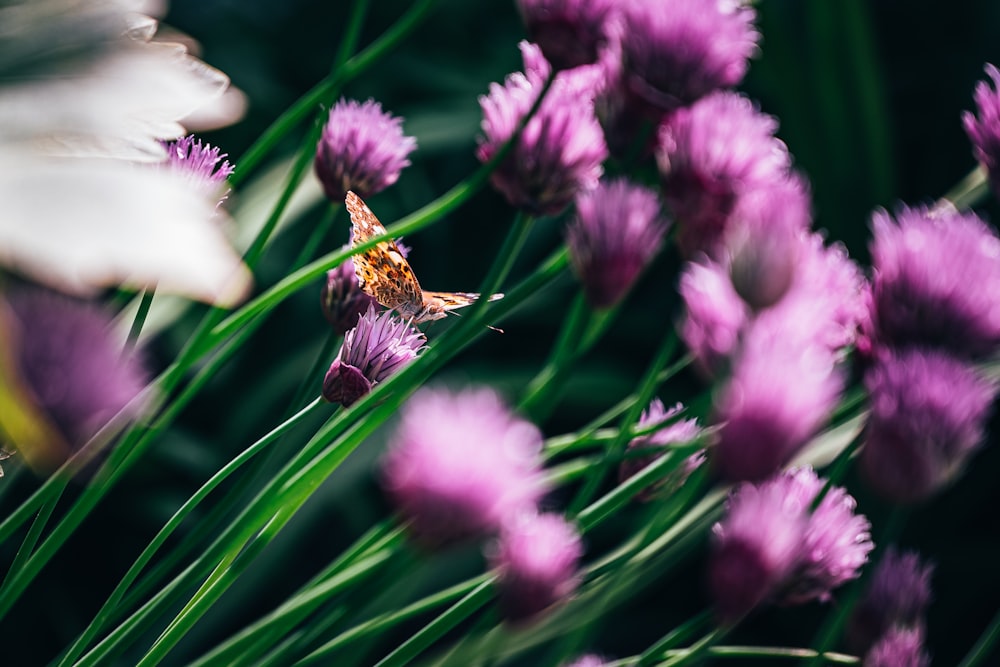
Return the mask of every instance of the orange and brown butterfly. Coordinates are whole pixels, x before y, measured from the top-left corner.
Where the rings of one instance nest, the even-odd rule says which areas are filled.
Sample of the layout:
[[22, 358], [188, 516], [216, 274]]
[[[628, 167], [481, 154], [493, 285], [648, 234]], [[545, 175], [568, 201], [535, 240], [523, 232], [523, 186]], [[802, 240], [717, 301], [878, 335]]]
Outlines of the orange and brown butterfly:
[[[475, 293], [424, 291], [421, 287], [409, 264], [392, 238], [387, 238], [371, 247], [353, 256], [356, 275], [362, 289], [384, 307], [395, 310], [405, 318], [410, 318], [416, 323], [445, 318], [450, 311], [470, 305], [481, 296]], [[385, 235], [387, 231], [368, 206], [354, 193], [348, 190], [345, 201], [353, 226], [352, 244], [353, 248], [375, 237]], [[488, 301], [501, 299], [504, 294], [492, 294]]]

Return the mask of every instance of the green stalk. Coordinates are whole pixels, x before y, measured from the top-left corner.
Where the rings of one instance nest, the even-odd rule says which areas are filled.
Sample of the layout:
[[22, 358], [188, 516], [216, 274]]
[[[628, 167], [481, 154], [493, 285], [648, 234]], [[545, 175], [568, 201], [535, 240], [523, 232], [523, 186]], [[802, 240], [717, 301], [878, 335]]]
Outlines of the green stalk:
[[148, 315], [153, 299], [155, 292], [155, 288], [151, 287], [143, 291], [136, 314], [130, 327], [127, 337], [124, 349], [127, 352], [133, 349], [138, 339], [145, 321]]
[[636, 423], [641, 412], [651, 399], [659, 384], [659, 375], [673, 355], [677, 342], [676, 335], [668, 334], [664, 339], [640, 386], [637, 400], [631, 405], [622, 421], [618, 438], [606, 449], [605, 459], [601, 465], [597, 466], [569, 507], [567, 513], [572, 516], [588, 503], [600, 485], [615, 457], [619, 455], [627, 444], [627, 438], [632, 425]]
[[417, 601], [401, 609], [375, 617], [356, 626], [336, 637], [311, 653], [299, 662], [295, 663], [297, 667], [319, 663], [328, 664], [330, 655], [345, 645], [395, 626], [428, 611], [459, 598], [463, 598], [492, 581], [492, 577], [484, 574]]
[[380, 524], [370, 530], [327, 568], [313, 578], [292, 597], [265, 617], [247, 627], [194, 662], [190, 667], [207, 667], [213, 664], [234, 664], [239, 656], [253, 653], [259, 655], [267, 645], [261, 638], [267, 639], [272, 635], [281, 636], [307, 617], [317, 608], [339, 590], [335, 583], [339, 577], [347, 576], [350, 569], [384, 562], [401, 540], [401, 531], [397, 529], [390, 531], [387, 524]]
[[60, 662], [60, 666], [71, 664], [89, 644], [102, 628], [127, 590], [174, 531], [207, 496], [233, 473], [306, 417], [322, 404], [322, 398], [317, 399], [254, 443], [226, 465], [209, 480], [179, 508], [143, 551], [123, 577], [89, 625], [73, 644]]
[[963, 659], [958, 667], [974, 667], [983, 663], [985, 659], [990, 658], [991, 652], [1000, 637], [1000, 609], [993, 618], [990, 624], [982, 634], [979, 639], [969, 652]]
[[492, 579], [480, 584], [450, 608], [377, 663], [375, 667], [394, 667], [405, 664], [418, 655], [440, 637], [489, 601], [492, 596]]
[[[238, 161], [239, 168], [229, 179], [234, 189], [245, 182], [248, 176], [291, 130], [301, 122], [320, 105], [328, 106], [344, 84], [360, 75], [412, 32], [426, 17], [436, 0], [419, 0], [377, 39], [366, 48], [349, 59], [333, 73], [321, 81], [291, 106], [269, 127], [262, 134]], [[345, 52], [349, 52], [356, 43], [367, 0], [356, 4], [344, 38], [338, 60]]]

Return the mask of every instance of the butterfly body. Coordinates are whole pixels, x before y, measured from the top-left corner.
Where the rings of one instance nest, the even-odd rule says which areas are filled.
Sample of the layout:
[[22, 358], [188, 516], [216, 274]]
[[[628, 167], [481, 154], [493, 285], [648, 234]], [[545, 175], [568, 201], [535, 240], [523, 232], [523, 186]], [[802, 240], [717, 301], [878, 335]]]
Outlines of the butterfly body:
[[[388, 237], [372, 247], [353, 256], [356, 276], [362, 289], [384, 307], [396, 310], [402, 316], [415, 322], [424, 322], [445, 318], [449, 312], [472, 304], [481, 296], [475, 293], [423, 291], [410, 266], [393, 240]], [[349, 190], [344, 201], [350, 215], [353, 227], [352, 243], [354, 247], [371, 239], [386, 234], [385, 228], [361, 198]], [[490, 302], [502, 298], [504, 294], [494, 294], [489, 297]]]

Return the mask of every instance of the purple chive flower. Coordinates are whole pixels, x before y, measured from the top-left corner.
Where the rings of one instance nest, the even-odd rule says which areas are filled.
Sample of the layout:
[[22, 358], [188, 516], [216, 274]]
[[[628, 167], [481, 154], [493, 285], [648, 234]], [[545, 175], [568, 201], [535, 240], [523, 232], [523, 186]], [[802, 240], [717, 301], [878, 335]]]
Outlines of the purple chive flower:
[[382, 465], [385, 489], [420, 542], [433, 547], [498, 532], [505, 521], [521, 513], [534, 512], [539, 500], [546, 490], [540, 456], [542, 437], [537, 427], [513, 414], [496, 393], [482, 387], [454, 394], [442, 389], [423, 389], [412, 397], [402, 410], [401, 422]]
[[861, 465], [872, 487], [885, 497], [896, 502], [909, 503], [925, 499], [956, 479], [968, 458], [983, 442], [985, 424], [997, 391], [997, 385], [979, 374], [973, 366], [938, 351], [911, 349], [903, 352], [882, 354], [865, 375], [865, 384], [870, 396], [870, 413], [865, 444], [861, 456]]
[[[679, 226], [678, 243], [685, 256], [692, 257], [699, 251], [713, 254], [742, 198], [754, 192], [774, 188], [782, 193], [778, 197], [794, 196], [794, 190], [804, 186], [784, 183], [790, 177], [790, 156], [784, 144], [775, 137], [778, 122], [772, 117], [761, 113], [749, 99], [732, 92], [716, 92], [689, 107], [678, 110], [661, 125], [658, 138], [657, 159], [663, 181], [663, 192]], [[801, 210], [791, 214], [802, 217]]]
[[[831, 486], [809, 518], [798, 563], [781, 595], [781, 602], [788, 604], [797, 604], [812, 600], [828, 601], [832, 590], [859, 576], [860, 570], [874, 546], [870, 537], [870, 523], [863, 515], [855, 514], [856, 502], [842, 487]], [[808, 508], [826, 484], [809, 468], [801, 468], [785, 474], [790, 494], [797, 494]]]
[[826, 482], [808, 468], [792, 470], [759, 485], [744, 483], [734, 490], [727, 503], [725, 517], [713, 527], [714, 541], [710, 570], [710, 583], [717, 610], [724, 621], [734, 621], [764, 601], [773, 600], [787, 604], [797, 604], [813, 599], [827, 600], [832, 589], [857, 576], [872, 547], [867, 519], [854, 513], [855, 501], [839, 487], [831, 487], [814, 512], [810, 508]]
[[962, 122], [967, 135], [973, 146], [973, 153], [976, 159], [987, 172], [993, 191], [1000, 196], [1000, 89], [1000, 72], [994, 65], [987, 63], [984, 69], [992, 84], [986, 81], [981, 81], [975, 86], [974, 99], [977, 113], [967, 112], [962, 113]]
[[757, 486], [749, 483], [738, 486], [727, 501], [725, 517], [713, 527], [713, 543], [709, 569], [709, 586], [718, 614], [724, 622], [733, 622], [772, 596], [793, 570], [797, 563], [808, 518], [808, 504], [791, 501], [783, 478]]
[[580, 194], [576, 203], [577, 215], [567, 232], [567, 237], [572, 265], [583, 286], [588, 301], [594, 308], [610, 308], [624, 296], [659, 249], [667, 227], [660, 215], [660, 207], [655, 192], [633, 184], [624, 179], [601, 182], [595, 189]]
[[341, 349], [324, 378], [322, 394], [327, 401], [343, 404], [346, 408], [371, 391], [372, 387], [397, 372], [416, 357], [424, 347], [426, 339], [423, 334], [402, 320], [391, 311], [385, 311], [379, 314], [373, 303], [357, 321], [356, 326], [345, 334]]
[[[229, 154], [221, 153], [220, 149], [203, 142], [192, 134], [173, 141], [164, 142], [167, 154], [166, 165], [177, 172], [186, 176], [193, 186], [206, 192], [206, 194], [218, 192], [225, 181], [234, 171], [235, 167], [226, 158]], [[220, 195], [219, 204], [228, 197], [228, 189]]]
[[828, 419], [843, 389], [845, 380], [829, 350], [809, 340], [798, 339], [790, 324], [772, 328], [768, 322], [758, 321], [745, 331], [740, 351], [733, 361], [731, 377], [715, 398], [713, 423], [719, 425], [716, 442], [709, 455], [712, 468], [727, 481], [757, 481], [765, 479], [786, 465]]
[[873, 238], [871, 249], [874, 272], [871, 318], [877, 342], [894, 346], [921, 345], [945, 348], [960, 356], [991, 355], [1000, 343], [1000, 304], [995, 297], [1000, 291], [1000, 240], [995, 231], [972, 212], [932, 212], [925, 208], [900, 207], [894, 218], [885, 211], [878, 211], [872, 216]]
[[537, 44], [548, 61], [558, 70], [570, 69], [583, 65], [595, 63], [612, 39], [609, 35], [615, 0], [516, 0], [530, 41]]
[[[536, 114], [530, 119], [510, 152], [490, 177], [492, 185], [502, 193], [511, 205], [535, 215], [555, 215], [562, 211], [578, 193], [594, 188], [603, 172], [601, 164], [607, 156], [607, 149], [601, 128], [594, 115], [593, 98], [603, 81], [601, 69], [596, 66], [585, 66], [558, 74]], [[491, 83], [489, 95], [479, 99], [483, 111], [482, 134], [479, 138], [477, 158], [484, 163], [490, 160], [510, 138], [539, 95], [551, 69], [536, 45], [522, 41], [520, 46], [525, 63], [525, 73], [510, 74], [503, 85]]]
[[403, 134], [402, 119], [382, 111], [381, 104], [370, 99], [364, 103], [341, 99], [331, 110], [317, 147], [315, 170], [326, 195], [333, 202], [341, 205], [349, 189], [365, 199], [383, 190], [397, 181], [401, 171], [411, 163], [406, 157], [416, 148], [416, 139]]
[[54, 440], [43, 442], [17, 442], [16, 432], [4, 428], [13, 439], [12, 443], [33, 467], [47, 471], [61, 464], [115, 417], [135, 418], [144, 406], [139, 396], [147, 383], [148, 375], [140, 356], [135, 350], [123, 351], [123, 341], [112, 333], [112, 316], [99, 307], [41, 290], [21, 288], [8, 293], [0, 322], [0, 339], [10, 347], [4, 353], [12, 360], [15, 385], [24, 391], [23, 400], [48, 423], [39, 426], [51, 434]]
[[900, 552], [890, 546], [874, 569], [861, 602], [854, 609], [847, 631], [848, 642], [856, 653], [864, 653], [882, 636], [894, 627], [914, 628], [923, 627], [925, 613], [931, 598], [931, 588], [930, 581], [934, 566], [923, 562], [916, 552]]
[[377, 301], [362, 290], [356, 276], [352, 260], [348, 259], [339, 266], [327, 272], [326, 281], [321, 291], [321, 310], [336, 334], [343, 335], [357, 325], [359, 317], [371, 307], [377, 307]]
[[584, 551], [580, 537], [576, 527], [557, 514], [526, 514], [516, 516], [505, 522], [493, 552], [489, 554], [491, 563], [497, 572], [500, 605], [504, 615], [509, 621], [522, 622], [536, 618], [542, 612], [569, 597], [579, 584], [578, 564]]
[[587, 654], [579, 657], [569, 663], [564, 663], [562, 667], [603, 667], [608, 664], [604, 659], [599, 656], [591, 654]]
[[930, 667], [930, 658], [924, 649], [924, 634], [922, 628], [892, 628], [866, 654], [862, 663], [863, 667]]
[[[627, 446], [627, 452], [634, 453], [649, 450], [650, 456], [626, 459], [619, 468], [619, 480], [624, 481], [638, 473], [665, 453], [665, 447], [671, 444], [689, 442], [700, 436], [703, 430], [698, 424], [697, 419], [679, 419], [655, 432], [633, 438]], [[701, 450], [690, 456], [671, 475], [636, 495], [639, 501], [651, 501], [660, 491], [679, 489], [686, 480], [705, 460], [705, 452]], [[641, 428], [650, 427], [674, 419], [684, 408], [681, 403], [667, 410], [659, 399], [653, 399], [641, 416], [637, 426]]]
[[723, 0], [636, 0], [621, 4], [626, 38], [622, 41], [623, 81], [626, 93], [650, 109], [650, 115], [657, 119], [662, 114], [690, 104], [716, 89], [736, 86], [745, 75], [750, 57], [756, 53], [759, 36], [754, 27], [755, 10], [739, 1]]
[[779, 181], [767, 187], [747, 192], [737, 201], [716, 256], [722, 256], [728, 264], [734, 288], [754, 311], [760, 311], [778, 303], [789, 290], [799, 269], [802, 241], [811, 224], [810, 197], [806, 180], [793, 173], [789, 178]]
[[729, 359], [737, 348], [742, 330], [750, 319], [750, 308], [734, 290], [727, 268], [703, 256], [700, 261], [688, 263], [680, 277], [679, 291], [685, 304], [685, 315], [680, 325], [680, 335], [702, 372], [709, 376], [713, 376], [725, 370]]

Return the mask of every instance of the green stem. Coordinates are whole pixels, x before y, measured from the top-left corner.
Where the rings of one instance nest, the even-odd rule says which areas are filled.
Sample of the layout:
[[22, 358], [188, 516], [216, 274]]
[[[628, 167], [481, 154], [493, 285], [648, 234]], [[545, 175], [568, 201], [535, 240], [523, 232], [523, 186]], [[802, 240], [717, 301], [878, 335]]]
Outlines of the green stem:
[[[855, 656], [830, 652], [818, 653], [814, 650], [801, 648], [778, 647], [740, 646], [711, 646], [703, 649], [704, 653], [715, 656], [724, 657], [769, 658], [795, 660], [801, 661], [815, 659], [831, 664], [858, 665], [861, 661]], [[675, 660], [682, 657], [685, 661], [693, 654], [691, 648], [664, 652], [664, 657], [670, 656], [675, 659], [663, 661], [660, 665], [672, 665], [681, 664]]]
[[711, 611], [705, 611], [686, 622], [674, 628], [640, 655], [636, 664], [637, 667], [644, 667], [663, 657], [666, 652], [696, 633], [704, 632], [703, 628], [711, 622], [712, 615]]
[[492, 596], [492, 579], [482, 583], [442, 614], [377, 663], [375, 667], [392, 667], [405, 664], [424, 650], [440, 637], [489, 601]]
[[[229, 180], [234, 189], [245, 182], [249, 175], [292, 129], [313, 112], [319, 104], [329, 106], [343, 85], [361, 74], [412, 32], [428, 14], [436, 0], [420, 0], [411, 6], [409, 10], [378, 38], [362, 51], [354, 55], [333, 73], [321, 81], [292, 105], [269, 127], [262, 134], [237, 162], [239, 167]], [[348, 44], [358, 39], [353, 16], [345, 36], [342, 51], [346, 49]], [[355, 14], [358, 22], [363, 17], [356, 4]]]
[[977, 642], [963, 659], [958, 667], [974, 667], [977, 665], [982, 664], [985, 659], [989, 658], [992, 650], [1000, 637], [1000, 610], [997, 611], [990, 624], [984, 631]]
[[61, 495], [61, 494], [52, 497], [42, 506], [17, 552], [13, 561], [4, 577], [2, 588], [6, 588], [8, 580], [15, 576], [22, 569], [32, 553], [44, 527], [52, 513]]
[[151, 306], [156, 289], [151, 287], [143, 291], [138, 307], [137, 311], [128, 333], [125, 345], [125, 351], [127, 352], [134, 348], [143, 327]]
[[981, 165], [978, 165], [941, 199], [945, 200], [939, 203], [949, 202], [959, 211], [970, 208], [978, 203], [989, 194], [989, 184], [987, 172]]
[[673, 354], [677, 343], [677, 337], [669, 333], [664, 339], [640, 386], [637, 399], [629, 408], [621, 424], [619, 436], [606, 450], [605, 458], [601, 465], [595, 467], [593, 472], [568, 508], [568, 514], [573, 515], [588, 503], [601, 484], [610, 466], [627, 444], [628, 435], [632, 427], [637, 421], [642, 410], [646, 407], [659, 384], [659, 376]]
[[273, 636], [281, 636], [304, 619], [340, 589], [339, 579], [352, 576], [354, 572], [368, 571], [368, 568], [383, 563], [401, 542], [401, 530], [388, 531], [387, 524], [380, 524], [370, 530], [326, 569], [314, 577], [292, 597], [265, 617], [243, 629], [236, 635], [192, 663], [190, 667], [207, 667], [213, 664], [235, 664], [241, 655], [253, 654], [260, 655], [267, 646], [266, 640]]
[[193, 495], [179, 508], [143, 551], [123, 577], [89, 625], [71, 647], [60, 663], [61, 666], [71, 664], [103, 627], [128, 589], [135, 580], [170, 536], [205, 498], [233, 473], [296, 425], [324, 402], [318, 398], [254, 443], [215, 474]]
[[347, 644], [381, 632], [452, 601], [464, 597], [490, 583], [493, 579], [488, 575], [481, 575], [471, 580], [461, 583], [422, 599], [398, 610], [378, 616], [362, 623], [336, 637], [311, 653], [302, 660], [296, 663], [297, 667], [319, 663], [329, 664], [330, 655]]

